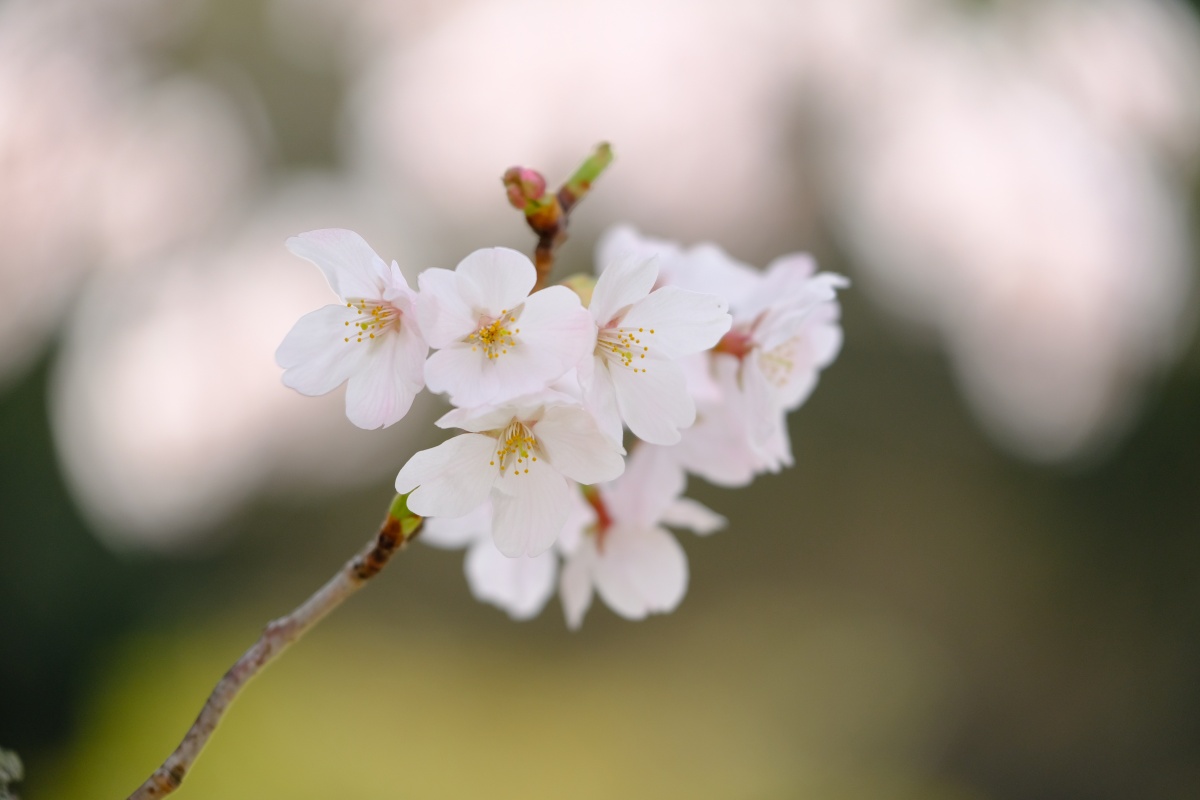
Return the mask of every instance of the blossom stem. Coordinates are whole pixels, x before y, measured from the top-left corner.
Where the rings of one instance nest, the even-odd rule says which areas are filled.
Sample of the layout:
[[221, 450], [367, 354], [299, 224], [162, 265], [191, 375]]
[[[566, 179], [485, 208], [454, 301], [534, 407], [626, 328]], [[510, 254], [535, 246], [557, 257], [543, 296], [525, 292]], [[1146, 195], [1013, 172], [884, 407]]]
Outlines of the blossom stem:
[[173, 753], [128, 799], [135, 800], [164, 797], [177, 789], [214, 732], [228, 708], [246, 683], [305, 633], [383, 569], [395, 552], [405, 547], [420, 531], [422, 518], [408, 511], [405, 495], [398, 495], [374, 539], [360, 552], [348, 561], [336, 574], [294, 611], [269, 623], [260, 637], [223, 676], [211, 693], [195, 721]]
[[[545, 287], [553, 270], [556, 251], [566, 241], [569, 216], [574, 207], [588, 194], [593, 184], [613, 160], [613, 152], [609, 143], [600, 143], [595, 150], [572, 174], [556, 193], [547, 195], [527, 196], [524, 208], [526, 221], [538, 237], [534, 258], [537, 276], [534, 292]], [[522, 168], [513, 168], [506, 173], [505, 182], [510, 187]]]

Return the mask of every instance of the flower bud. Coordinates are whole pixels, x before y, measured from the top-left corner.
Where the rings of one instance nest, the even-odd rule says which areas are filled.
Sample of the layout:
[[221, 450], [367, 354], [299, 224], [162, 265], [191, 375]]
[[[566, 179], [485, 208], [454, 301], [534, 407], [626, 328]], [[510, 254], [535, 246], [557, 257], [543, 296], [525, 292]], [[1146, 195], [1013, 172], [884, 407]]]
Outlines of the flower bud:
[[525, 209], [528, 202], [539, 200], [545, 195], [546, 187], [545, 178], [537, 171], [529, 168], [519, 167], [512, 167], [505, 172], [502, 178], [510, 204], [517, 209]]

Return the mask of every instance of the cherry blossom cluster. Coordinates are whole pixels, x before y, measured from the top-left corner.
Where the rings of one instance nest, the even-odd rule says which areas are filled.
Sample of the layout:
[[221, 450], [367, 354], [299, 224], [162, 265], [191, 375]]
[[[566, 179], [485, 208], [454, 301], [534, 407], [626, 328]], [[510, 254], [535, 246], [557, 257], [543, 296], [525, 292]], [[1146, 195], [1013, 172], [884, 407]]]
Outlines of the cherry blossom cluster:
[[346, 416], [361, 428], [387, 427], [403, 418], [422, 389], [445, 395], [452, 407], [435, 425], [459, 432], [436, 447], [416, 453], [399, 472], [395, 484], [413, 512], [427, 518], [421, 539], [437, 546], [468, 549], [465, 570], [474, 595], [520, 619], [536, 616], [558, 588], [569, 626], [578, 628], [596, 593], [619, 615], [632, 619], [674, 610], [687, 590], [687, 556], [668, 527], [706, 535], [724, 527], [726, 519], [684, 495], [688, 472], [721, 486], [736, 487], [793, 463], [785, 416], [803, 404], [842, 345], [836, 291], [848, 285], [842, 276], [818, 272], [808, 255], [784, 256], [760, 272], [709, 244], [686, 248], [620, 227], [603, 236], [597, 250], [597, 275], [534, 291], [538, 273], [528, 257], [503, 247], [472, 252], [453, 269], [426, 269], [412, 290], [395, 262], [385, 263], [358, 234], [345, 230], [312, 231], [288, 240], [288, 249], [318, 266], [341, 301], [302, 316], [276, 352], [286, 385], [306, 395], [322, 395], [346, 383]]

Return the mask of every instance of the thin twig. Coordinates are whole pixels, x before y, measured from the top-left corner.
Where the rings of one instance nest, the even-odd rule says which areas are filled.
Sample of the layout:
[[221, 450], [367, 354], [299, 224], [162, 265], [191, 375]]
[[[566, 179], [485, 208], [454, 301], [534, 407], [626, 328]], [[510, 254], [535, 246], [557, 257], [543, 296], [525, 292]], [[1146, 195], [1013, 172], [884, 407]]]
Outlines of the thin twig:
[[537, 281], [534, 291], [545, 287], [553, 270], [556, 251], [567, 240], [569, 216], [572, 210], [589, 192], [593, 183], [612, 162], [613, 154], [609, 143], [601, 143], [554, 194], [544, 194], [544, 179], [535, 171], [515, 166], [507, 171], [502, 179], [509, 192], [510, 202], [523, 210], [528, 224], [538, 237], [533, 262], [537, 270]]
[[205, 746], [230, 705], [247, 682], [283, 651], [386, 566], [392, 555], [420, 531], [421, 518], [409, 513], [402, 496], [397, 499], [375, 538], [323, 586], [291, 613], [269, 623], [258, 640], [225, 674], [213, 690], [200, 713], [180, 744], [161, 766], [130, 796], [128, 800], [145, 800], [164, 797], [177, 789]]

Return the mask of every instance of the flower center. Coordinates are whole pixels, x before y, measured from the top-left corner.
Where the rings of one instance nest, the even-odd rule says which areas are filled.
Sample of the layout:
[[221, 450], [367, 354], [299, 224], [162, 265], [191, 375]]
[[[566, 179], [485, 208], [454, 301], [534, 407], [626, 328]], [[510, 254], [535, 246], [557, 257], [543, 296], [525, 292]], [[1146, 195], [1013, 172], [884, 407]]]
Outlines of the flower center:
[[520, 334], [520, 328], [514, 327], [522, 309], [519, 308], [511, 312], [506, 309], [502, 310], [499, 317], [493, 320], [485, 317], [480, 320], [479, 329], [465, 338], [474, 353], [481, 347], [489, 360], [493, 360], [508, 353], [508, 348], [515, 347], [517, 341], [514, 337]]
[[393, 325], [399, 326], [401, 312], [389, 303], [362, 299], [347, 300], [347, 308], [351, 309], [352, 317], [343, 324], [350, 329], [343, 341], [347, 343], [353, 342], [358, 343], [375, 339]]
[[528, 474], [530, 464], [538, 461], [538, 455], [541, 451], [537, 439], [528, 425], [515, 419], [497, 436], [497, 446], [490, 465], [497, 466], [502, 475], [511, 469], [513, 475]]
[[604, 545], [609, 529], [613, 523], [613, 519], [598, 489], [594, 486], [580, 486], [581, 491], [585, 500], [592, 508], [596, 515], [596, 523], [587, 531], [595, 537], [598, 552], [603, 553]]
[[797, 351], [800, 343], [800, 337], [794, 337], [767, 351], [762, 351], [759, 360], [759, 364], [767, 380], [779, 388], [783, 388], [788, 382], [796, 366], [798, 359]]
[[732, 355], [740, 360], [750, 353], [754, 347], [753, 336], [753, 331], [749, 329], [733, 329], [726, 333], [713, 349], [714, 352]]
[[596, 348], [595, 352], [611, 364], [618, 364], [637, 372], [645, 373], [647, 369], [643, 366], [639, 368], [638, 363], [645, 359], [650, 347], [646, 342], [655, 332], [654, 328], [609, 326], [602, 329], [598, 332]]

